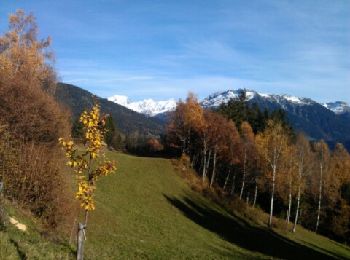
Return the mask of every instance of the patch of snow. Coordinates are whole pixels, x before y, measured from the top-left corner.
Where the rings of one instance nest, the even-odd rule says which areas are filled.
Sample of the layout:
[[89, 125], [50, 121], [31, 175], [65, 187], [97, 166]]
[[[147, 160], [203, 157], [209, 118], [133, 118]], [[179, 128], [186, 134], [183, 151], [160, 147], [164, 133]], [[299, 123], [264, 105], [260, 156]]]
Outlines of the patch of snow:
[[128, 97], [123, 95], [116, 95], [109, 97], [108, 100], [121, 105], [126, 107], [129, 102]]
[[332, 111], [336, 114], [342, 114], [348, 112], [350, 112], [350, 108], [349, 104], [343, 101], [338, 101], [334, 102], [324, 103], [322, 105], [326, 108]]
[[141, 101], [131, 102], [130, 101], [127, 96], [117, 95], [115, 95], [109, 98], [108, 99], [108, 100], [128, 108], [136, 112], [144, 114], [152, 117], [158, 114], [170, 111], [174, 111], [176, 108], [176, 103], [175, 99], [171, 99], [163, 101], [156, 101], [152, 99], [146, 99]]
[[297, 96], [283, 95], [284, 98], [289, 101], [293, 103], [299, 103], [299, 104], [303, 103], [300, 98], [296, 97]]
[[271, 95], [269, 94], [262, 93], [258, 93], [261, 97], [266, 98], [270, 98]]

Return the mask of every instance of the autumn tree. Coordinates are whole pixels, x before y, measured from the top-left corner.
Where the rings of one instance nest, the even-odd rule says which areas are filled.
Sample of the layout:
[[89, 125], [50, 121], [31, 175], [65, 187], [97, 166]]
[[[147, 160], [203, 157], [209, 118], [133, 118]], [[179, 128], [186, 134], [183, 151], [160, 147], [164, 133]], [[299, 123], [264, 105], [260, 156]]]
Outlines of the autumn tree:
[[219, 159], [231, 161], [229, 150], [233, 148], [234, 144], [239, 138], [238, 132], [236, 128], [234, 123], [230, 120], [228, 120], [219, 114], [211, 112], [206, 114], [206, 121], [210, 127], [208, 129], [208, 133], [209, 159], [210, 161], [210, 156], [212, 153], [212, 171], [210, 179], [210, 188], [214, 184], [217, 172], [217, 163]]
[[276, 179], [276, 194], [281, 198], [283, 203], [287, 206], [286, 214], [286, 220], [287, 228], [290, 221], [291, 211], [293, 198], [296, 193], [297, 166], [296, 149], [293, 144], [289, 143], [289, 145], [285, 148], [283, 152], [280, 160], [279, 173], [279, 178]]
[[62, 110], [51, 95], [55, 85], [55, 73], [53, 69], [53, 55], [49, 48], [51, 40], [49, 38], [42, 40], [37, 39], [38, 31], [34, 16], [32, 14], [26, 15], [21, 9], [9, 17], [9, 31], [0, 37], [0, 110], [3, 120], [11, 127], [12, 134], [27, 141], [43, 142], [54, 144], [59, 136], [67, 135], [69, 131], [69, 126]]
[[50, 38], [38, 39], [38, 29], [35, 18], [32, 14], [26, 14], [22, 9], [9, 16], [9, 27], [7, 32], [0, 36], [0, 125], [5, 126], [8, 135], [7, 144], [8, 148], [6, 153], [11, 151], [11, 157], [1, 154], [5, 166], [1, 170], [0, 177], [5, 183], [5, 192], [7, 196], [28, 208], [47, 225], [49, 229], [60, 227], [71, 205], [64, 197], [71, 192], [61, 168], [61, 160], [57, 147], [57, 139], [61, 136], [68, 136], [70, 127], [69, 121], [67, 117], [68, 111], [62, 109], [52, 96], [56, 83], [53, 54], [50, 49]]
[[329, 171], [327, 182], [328, 189], [326, 195], [331, 198], [327, 198], [328, 203], [329, 213], [328, 229], [339, 237], [343, 239], [347, 237], [347, 235], [350, 231], [350, 205], [347, 201], [345, 197], [343, 192], [345, 187], [350, 184], [350, 156], [348, 152], [342, 144], [338, 143], [335, 147], [331, 155]]
[[59, 142], [65, 151], [65, 154], [68, 160], [67, 165], [71, 167], [77, 179], [78, 188], [76, 194], [76, 198], [80, 203], [81, 208], [84, 210], [85, 215], [83, 223], [78, 223], [78, 232], [77, 259], [83, 259], [83, 246], [84, 236], [87, 225], [89, 212], [95, 209], [95, 204], [93, 196], [96, 189], [96, 182], [100, 177], [109, 175], [111, 172], [116, 171], [115, 162], [105, 159], [103, 154], [101, 154], [101, 150], [104, 144], [103, 140], [105, 132], [105, 117], [100, 118], [100, 108], [98, 104], [95, 104], [91, 111], [84, 111], [80, 117], [80, 121], [84, 127], [84, 138], [83, 136], [84, 149], [78, 149], [72, 140], [66, 140], [60, 137]]
[[278, 174], [283, 154], [285, 151], [289, 141], [285, 130], [280, 122], [270, 121], [267, 123], [267, 127], [263, 133], [257, 135], [256, 140], [258, 151], [261, 157], [266, 163], [269, 169], [267, 173], [270, 179], [271, 193], [270, 212], [268, 224], [271, 228], [272, 223], [272, 219], [274, 206], [275, 186], [276, 182], [276, 178]]
[[315, 228], [315, 232], [317, 232], [319, 227], [322, 202], [325, 185], [325, 177], [329, 172], [328, 173], [329, 168], [330, 152], [327, 144], [322, 140], [315, 144], [315, 150], [317, 158], [316, 159], [319, 168], [318, 183], [318, 198], [317, 215]]
[[299, 134], [296, 141], [295, 148], [295, 152], [294, 156], [296, 157], [297, 169], [297, 177], [296, 181], [297, 187], [297, 202], [295, 214], [294, 219], [293, 232], [295, 232], [299, 217], [301, 197], [305, 189], [306, 175], [310, 174], [312, 165], [313, 157], [310, 146], [310, 143], [303, 134]]
[[242, 199], [242, 198], [246, 184], [246, 178], [252, 169], [253, 165], [252, 165], [255, 160], [256, 155], [255, 144], [255, 138], [254, 133], [252, 128], [248, 122], [244, 121], [241, 125], [242, 147], [242, 166], [243, 170], [242, 175], [242, 182], [241, 187], [240, 194], [239, 198]]
[[179, 147], [181, 148], [182, 153], [187, 153], [188, 155], [190, 151], [191, 141], [191, 135], [195, 132], [200, 131], [203, 127], [203, 110], [194, 94], [190, 93], [189, 94], [185, 102], [179, 101], [174, 112], [171, 117], [170, 122], [168, 125], [167, 130], [168, 142], [170, 142], [172, 146]]

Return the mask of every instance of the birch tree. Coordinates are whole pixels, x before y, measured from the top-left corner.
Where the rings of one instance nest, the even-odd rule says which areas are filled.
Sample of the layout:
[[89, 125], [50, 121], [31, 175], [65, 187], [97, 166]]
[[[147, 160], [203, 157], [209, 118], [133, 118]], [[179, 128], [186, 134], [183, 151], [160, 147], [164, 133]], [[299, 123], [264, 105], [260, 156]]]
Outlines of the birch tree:
[[242, 198], [246, 184], [246, 178], [251, 168], [251, 164], [254, 159], [255, 155], [255, 146], [254, 133], [252, 128], [248, 122], [244, 121], [241, 126], [242, 146], [242, 151], [243, 149], [242, 156], [242, 166], [243, 170], [242, 175], [242, 182], [241, 187], [240, 194], [239, 198], [242, 199]]
[[268, 166], [269, 170], [267, 174], [270, 179], [271, 194], [270, 207], [270, 211], [268, 223], [269, 227], [273, 226], [272, 225], [272, 221], [274, 206], [275, 186], [282, 157], [282, 153], [283, 154], [288, 144], [288, 137], [285, 130], [280, 122], [277, 122], [269, 120], [267, 124], [267, 127], [263, 133], [257, 135], [256, 140], [258, 151], [261, 157], [266, 163]]
[[298, 177], [297, 178], [297, 202], [294, 220], [293, 231], [294, 232], [296, 232], [296, 228], [298, 221], [300, 209], [300, 205], [301, 197], [304, 191], [305, 187], [305, 175], [309, 173], [312, 160], [312, 153], [310, 147], [310, 143], [302, 133], [297, 136], [297, 140], [295, 146], [295, 154], [297, 162]]
[[317, 162], [319, 169], [319, 177], [318, 192], [317, 215], [316, 219], [315, 232], [317, 232], [319, 227], [320, 219], [324, 189], [324, 182], [325, 174], [327, 174], [327, 168], [329, 163], [330, 155], [329, 149], [327, 144], [322, 140], [315, 144], [315, 149], [317, 158]]

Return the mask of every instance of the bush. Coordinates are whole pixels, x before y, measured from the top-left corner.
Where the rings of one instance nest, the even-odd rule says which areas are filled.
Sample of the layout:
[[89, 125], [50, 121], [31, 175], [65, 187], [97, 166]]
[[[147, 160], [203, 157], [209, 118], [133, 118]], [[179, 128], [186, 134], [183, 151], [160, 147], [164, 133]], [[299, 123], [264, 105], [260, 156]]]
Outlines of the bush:
[[3, 181], [5, 186], [4, 191], [6, 197], [17, 201], [29, 209], [49, 227], [56, 228], [65, 223], [65, 219], [70, 215], [72, 205], [67, 198], [71, 195], [66, 177], [63, 172], [64, 166], [57, 144], [58, 138], [68, 136], [70, 127], [67, 114], [54, 99], [52, 95], [55, 84], [55, 74], [52, 64], [52, 53], [47, 49], [50, 44], [50, 39], [38, 40], [35, 19], [32, 15], [27, 15], [22, 11], [18, 11], [9, 18], [9, 31], [0, 37], [0, 175], [0, 181]]
[[56, 151], [45, 146], [32, 143], [27, 143], [11, 140], [8, 134], [2, 134], [0, 140], [0, 155], [1, 159], [0, 178], [4, 183], [4, 195], [8, 198], [15, 200], [24, 206], [30, 209], [34, 215], [40, 218], [49, 227], [55, 228], [67, 222], [70, 215], [74, 212], [68, 196], [72, 196], [68, 184], [67, 178], [60, 169], [62, 164], [61, 159], [56, 156]]

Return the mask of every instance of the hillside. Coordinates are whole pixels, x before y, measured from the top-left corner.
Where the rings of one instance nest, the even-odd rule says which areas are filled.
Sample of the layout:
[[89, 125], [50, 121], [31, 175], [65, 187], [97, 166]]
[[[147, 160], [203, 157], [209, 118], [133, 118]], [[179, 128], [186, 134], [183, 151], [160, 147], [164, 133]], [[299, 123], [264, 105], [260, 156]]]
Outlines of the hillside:
[[333, 257], [350, 258], [350, 249], [333, 241], [300, 228], [296, 235], [291, 234], [289, 240], [280, 234], [274, 233], [261, 226], [251, 224], [238, 216], [233, 216], [223, 209], [190, 189], [189, 185], [175, 172], [170, 160], [155, 158], [145, 158], [113, 153], [109, 154], [118, 161], [118, 172], [100, 181], [97, 193], [97, 210], [91, 215], [86, 251], [87, 259], [105, 258], [134, 259], [144, 258], [149, 259], [194, 259], [198, 258], [215, 259], [270, 259], [271, 257], [293, 259], [329, 259]]
[[[163, 125], [157, 119], [148, 117], [128, 109], [122, 106], [99, 97], [97, 97], [100, 104], [102, 112], [105, 113], [111, 114], [115, 122], [118, 122], [117, 127], [125, 134], [137, 131], [142, 134], [146, 134], [159, 135], [163, 130]], [[81, 114], [83, 110], [90, 109], [93, 103], [93, 94], [74, 85], [62, 83], [58, 83], [55, 94], [55, 98], [69, 109], [72, 113], [73, 119], [77, 118]]]
[[[292, 259], [350, 259], [350, 248], [308, 231], [299, 227], [296, 234], [288, 233], [274, 232], [260, 225], [251, 223], [239, 216], [233, 215], [198, 193], [191, 190], [188, 184], [176, 173], [170, 160], [157, 158], [145, 158], [110, 152], [109, 156], [118, 161], [118, 172], [99, 181], [96, 198], [97, 208], [90, 216], [85, 251], [85, 259], [202, 259], [205, 255], [205, 259], [269, 259], [273, 258]], [[14, 216], [29, 227], [27, 233], [22, 233], [10, 225], [6, 232], [0, 231], [0, 259], [40, 259], [44, 258], [57, 259], [74, 259], [73, 253], [67, 245], [51, 242], [41, 235], [35, 220], [17, 210], [13, 206], [7, 205], [6, 210], [10, 216]]]

